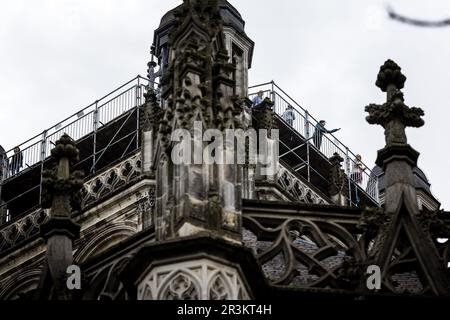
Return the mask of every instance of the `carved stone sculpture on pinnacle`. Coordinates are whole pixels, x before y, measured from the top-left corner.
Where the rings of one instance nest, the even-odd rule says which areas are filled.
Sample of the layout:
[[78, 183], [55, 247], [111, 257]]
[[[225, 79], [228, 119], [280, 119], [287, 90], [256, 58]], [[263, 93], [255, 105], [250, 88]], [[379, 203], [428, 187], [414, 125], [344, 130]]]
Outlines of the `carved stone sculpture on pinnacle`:
[[381, 105], [371, 104], [364, 109], [369, 113], [367, 120], [370, 124], [377, 124], [382, 125], [385, 129], [386, 145], [399, 144], [406, 144], [407, 140], [405, 130], [406, 126], [419, 128], [425, 124], [421, 117], [424, 116], [423, 110], [415, 107], [409, 108], [404, 102], [404, 98], [403, 94], [400, 90], [404, 88], [406, 77], [401, 73], [401, 69], [393, 60], [387, 60], [383, 66], [381, 66], [376, 83], [376, 84], [383, 92], [387, 92], [387, 102]]
[[[163, 111], [159, 121], [159, 129], [155, 144], [155, 158], [154, 163], [157, 181], [157, 212], [156, 227], [159, 241], [189, 235], [206, 230], [215, 232], [235, 241], [240, 241], [241, 214], [240, 207], [241, 192], [240, 187], [240, 166], [224, 166], [216, 164], [192, 164], [196, 161], [186, 161], [181, 164], [173, 164], [171, 157], [172, 152], [177, 144], [172, 138], [182, 131], [194, 136], [196, 132], [212, 129], [224, 136], [226, 130], [242, 127], [245, 116], [242, 106], [236, 103], [240, 99], [235, 95], [236, 82], [233, 78], [236, 68], [226, 47], [224, 28], [217, 1], [186, 0], [174, 13], [174, 26], [170, 33], [166, 71], [161, 82]], [[202, 150], [208, 143], [200, 140], [195, 142]], [[231, 153], [234, 149], [224, 147], [224, 153]], [[205, 180], [200, 177], [210, 177]]]
[[[379, 124], [385, 128], [386, 142], [386, 147], [378, 152], [377, 165], [383, 168], [385, 175], [386, 190], [384, 208], [380, 211], [372, 212], [365, 216], [372, 216], [372, 221], [379, 225], [379, 229], [369, 252], [369, 259], [373, 259], [374, 263], [382, 269], [383, 287], [393, 291], [395, 286], [394, 274], [400, 270], [418, 272], [424, 292], [429, 291], [436, 295], [448, 294], [450, 286], [448, 278], [445, 271], [446, 263], [440, 256], [436, 245], [436, 239], [431, 235], [430, 228], [434, 224], [434, 216], [428, 216], [419, 210], [413, 172], [413, 168], [417, 166], [419, 153], [407, 144], [406, 127], [420, 127], [425, 124], [421, 117], [425, 114], [421, 109], [408, 107], [404, 102], [403, 93], [399, 90], [404, 87], [406, 78], [401, 72], [401, 68], [394, 62], [389, 60], [381, 67], [376, 84], [383, 92], [387, 92], [387, 102], [381, 106], [373, 104], [366, 107], [368, 114], [367, 121], [371, 124]], [[368, 234], [374, 234], [372, 229]]]
[[81, 204], [81, 189], [84, 183], [84, 176], [82, 172], [76, 171], [71, 174], [70, 169], [70, 165], [78, 160], [79, 151], [76, 147], [75, 142], [65, 133], [56, 143], [55, 147], [51, 152], [53, 160], [56, 161], [56, 168], [45, 172], [43, 182], [44, 193], [43, 200], [43, 208], [50, 208], [50, 219], [40, 227], [42, 236], [46, 241], [47, 247], [47, 262], [41, 277], [41, 284], [39, 290], [43, 291], [48, 290], [49, 283], [54, 288], [52, 299], [65, 300], [73, 298], [71, 293], [66, 286], [66, 270], [73, 262], [73, 240], [79, 237], [80, 225], [76, 223], [72, 220], [72, 211], [79, 209]]
[[52, 208], [52, 216], [70, 217], [72, 210], [78, 210], [80, 207], [81, 196], [80, 191], [84, 183], [84, 174], [80, 171], [76, 171], [70, 174], [70, 164], [78, 161], [79, 153], [74, 141], [65, 133], [56, 143], [55, 147], [51, 152], [52, 157], [56, 164], [56, 168], [52, 170], [46, 170], [43, 174], [43, 208]]
[[[408, 143], [406, 127], [424, 126], [422, 109], [407, 106], [403, 92], [407, 77], [392, 59], [373, 69], [375, 84], [383, 93], [380, 101], [366, 107], [368, 123], [384, 127], [377, 132], [387, 139], [379, 148], [373, 171], [361, 161], [367, 157], [352, 151], [329, 130], [273, 81], [249, 87], [249, 70], [253, 64], [254, 42], [246, 35], [244, 18], [228, 0], [178, 0], [179, 5], [164, 14], [154, 34], [146, 79], [138, 76], [85, 108], [7, 152], [0, 149], [0, 300], [87, 300], [98, 301], [169, 300], [263, 300], [341, 302], [363, 301], [384, 302], [420, 301], [450, 297], [450, 212], [441, 210], [441, 205], [431, 192], [431, 183], [418, 165], [419, 153]], [[312, 133], [315, 129], [323, 133], [322, 149]], [[186, 305], [180, 316], [199, 315]], [[372, 136], [357, 132], [369, 147]], [[276, 49], [273, 54], [280, 67], [285, 68]], [[264, 314], [255, 308], [247, 308], [250, 313]], [[357, 124], [362, 118], [350, 121], [348, 125]]]

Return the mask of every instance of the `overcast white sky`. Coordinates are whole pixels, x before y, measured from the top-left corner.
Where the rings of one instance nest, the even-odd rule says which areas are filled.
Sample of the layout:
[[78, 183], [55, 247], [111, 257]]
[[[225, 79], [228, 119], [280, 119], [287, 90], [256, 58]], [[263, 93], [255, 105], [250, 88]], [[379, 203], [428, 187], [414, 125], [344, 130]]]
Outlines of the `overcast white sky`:
[[[446, 0], [413, 1], [409, 0], [343, 0], [339, 1], [329, 0], [230, 0], [246, 20], [246, 32], [256, 43], [253, 66], [250, 72], [250, 83], [255, 84], [274, 80], [316, 117], [328, 120], [328, 127], [343, 127], [337, 136], [356, 153], [361, 153], [367, 165], [373, 165], [377, 150], [384, 146], [383, 129], [378, 126], [371, 126], [366, 123], [364, 108], [368, 103], [384, 103], [385, 97], [374, 84], [379, 67], [387, 58], [394, 59], [402, 68], [408, 79], [404, 90], [407, 104], [425, 109], [426, 126], [420, 129], [408, 129], [409, 143], [421, 153], [419, 165], [428, 176], [434, 193], [446, 209], [450, 210], [450, 193], [447, 186], [450, 179], [449, 163], [450, 153], [449, 142], [450, 58], [450, 28], [426, 29], [402, 25], [387, 18], [385, 8], [388, 3], [398, 12], [413, 17], [436, 20], [450, 17], [450, 2]], [[179, 4], [182, 0], [0, 0], [0, 143], [5, 149], [9, 149], [58, 122], [139, 74], [145, 75], [149, 48], [153, 39], [153, 33], [164, 13]]]

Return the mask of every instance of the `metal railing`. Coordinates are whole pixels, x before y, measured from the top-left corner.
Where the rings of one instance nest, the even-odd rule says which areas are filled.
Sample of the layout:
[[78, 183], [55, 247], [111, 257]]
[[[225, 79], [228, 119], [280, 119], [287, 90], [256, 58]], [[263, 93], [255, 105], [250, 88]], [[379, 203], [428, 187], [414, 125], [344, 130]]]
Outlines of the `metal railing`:
[[[90, 174], [96, 172], [96, 165], [107, 149], [125, 141], [129, 144], [125, 149], [123, 156], [139, 148], [139, 108], [144, 102], [145, 89], [149, 86], [149, 79], [138, 76], [69, 117], [39, 134], [8, 151], [3, 159], [0, 189], [17, 176], [21, 175], [32, 169], [40, 166], [40, 181], [34, 185], [30, 185], [28, 189], [5, 202], [0, 202], [0, 224], [8, 221], [11, 217], [7, 209], [10, 203], [19, 201], [23, 197], [33, 192], [41, 192], [42, 173], [45, 161], [49, 156], [56, 142], [63, 134], [67, 134], [76, 141], [92, 135], [92, 152], [74, 166], [82, 165], [89, 161]], [[97, 146], [97, 132], [109, 124], [119, 120], [123, 123], [106, 146]], [[136, 127], [130, 132], [126, 133], [120, 132], [131, 115], [136, 115]]]
[[[379, 205], [378, 182], [377, 177], [368, 166], [361, 161], [357, 161], [357, 155], [353, 152], [334, 135], [331, 133], [324, 133], [321, 137], [320, 143], [314, 134], [319, 123], [310, 113], [292, 98], [273, 81], [263, 84], [249, 87], [250, 95], [250, 99], [254, 98], [261, 90], [264, 98], [269, 98], [274, 104], [274, 111], [285, 123], [289, 125], [306, 140], [309, 148], [314, 148], [328, 161], [336, 153], [340, 155], [344, 160], [344, 169], [348, 178], [350, 192], [349, 199], [352, 204], [358, 204], [359, 194], [363, 193], [367, 195]], [[292, 106], [294, 117], [283, 116], [287, 110], [288, 106]], [[314, 170], [310, 163], [309, 159], [302, 159], [309, 170]], [[293, 154], [295, 150], [290, 150]]]
[[[0, 187], [9, 180], [37, 166], [41, 166], [42, 174], [44, 160], [49, 157], [51, 150], [59, 138], [66, 133], [75, 140], [79, 140], [93, 133], [93, 153], [82, 161], [92, 161], [92, 169], [91, 173], [95, 173], [95, 165], [106, 149], [127, 138], [131, 135], [135, 135], [136, 147], [128, 146], [125, 152], [134, 150], [138, 148], [139, 134], [139, 112], [137, 112], [136, 130], [114, 142], [116, 135], [107, 146], [97, 150], [96, 133], [103, 127], [130, 112], [138, 111], [138, 107], [144, 102], [144, 93], [149, 84], [149, 79], [138, 76], [69, 117], [30, 139], [18, 145], [19, 151], [15, 152], [13, 148], [6, 153]], [[376, 177], [366, 165], [361, 162], [361, 175], [353, 175], [352, 168], [356, 167], [356, 155], [332, 134], [323, 134], [321, 146], [316, 146], [312, 138], [318, 121], [306, 110], [273, 82], [268, 83], [248, 88], [254, 93], [249, 96], [252, 97], [257, 91], [263, 91], [265, 97], [269, 97], [275, 104], [275, 112], [282, 118], [287, 106], [291, 105], [294, 109], [295, 119], [286, 122], [308, 141], [308, 148], [317, 148], [327, 161], [336, 152], [345, 159], [345, 170], [349, 178], [349, 188], [352, 192], [349, 198], [351, 203], [357, 203], [358, 192], [364, 192], [378, 204], [378, 182]], [[303, 159], [299, 158], [299, 162], [324, 179], [311, 165], [309, 159]], [[25, 194], [36, 191], [36, 188], [40, 188], [40, 184], [35, 186], [30, 186], [30, 189], [8, 201], [16, 201]], [[0, 204], [0, 210], [5, 207], [7, 203]]]
[[61, 136], [66, 133], [74, 140], [78, 140], [98, 130], [105, 125], [144, 102], [144, 89], [148, 84], [149, 80], [138, 76], [91, 104], [76, 113], [28, 140], [18, 145], [14, 148], [6, 152], [3, 175], [3, 179], [6, 181], [34, 166], [38, 165], [50, 155], [50, 151]]

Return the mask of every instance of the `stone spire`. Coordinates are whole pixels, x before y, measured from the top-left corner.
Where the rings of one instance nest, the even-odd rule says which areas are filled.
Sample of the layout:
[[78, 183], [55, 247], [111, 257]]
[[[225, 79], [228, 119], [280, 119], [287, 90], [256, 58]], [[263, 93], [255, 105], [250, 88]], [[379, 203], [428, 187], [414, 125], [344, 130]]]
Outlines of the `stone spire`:
[[80, 208], [80, 194], [79, 192], [83, 185], [83, 174], [78, 171], [71, 174], [70, 169], [70, 164], [78, 160], [79, 152], [74, 142], [68, 135], [64, 134], [56, 143], [55, 147], [51, 152], [52, 159], [57, 162], [55, 170], [49, 170], [44, 172], [43, 183], [43, 191], [42, 208], [50, 208], [50, 220], [41, 226], [41, 233], [47, 244], [46, 259], [46, 270], [44, 277], [46, 282], [51, 281], [53, 289], [52, 299], [63, 300], [71, 299], [71, 295], [66, 285], [67, 269], [73, 262], [73, 240], [79, 237], [80, 226], [71, 219], [72, 211]]
[[[248, 280], [234, 261], [236, 257], [255, 258], [246, 254], [241, 243], [242, 229], [241, 204], [243, 176], [245, 171], [242, 164], [222, 164], [217, 161], [221, 154], [225, 157], [236, 152], [237, 146], [225, 143], [227, 129], [245, 129], [245, 98], [236, 95], [236, 84], [234, 73], [236, 66], [229, 57], [224, 40], [223, 23], [217, 0], [186, 0], [175, 12], [170, 11], [175, 17], [170, 23], [173, 27], [168, 46], [164, 47], [163, 68], [161, 87], [161, 107], [156, 102], [154, 93], [150, 90], [147, 96], [146, 111], [149, 115], [144, 135], [150, 135], [148, 139], [144, 138], [143, 155], [152, 154], [152, 169], [156, 174], [156, 241], [141, 248], [122, 271], [122, 278], [127, 279], [130, 295], [145, 300], [188, 299], [248, 299], [252, 294], [245, 284]], [[166, 276], [163, 282], [159, 281], [163, 272]], [[147, 163], [144, 156], [144, 172]]]
[[406, 78], [401, 72], [401, 68], [396, 63], [391, 60], [387, 60], [380, 70], [376, 84], [382, 91], [387, 93], [387, 102], [382, 105], [372, 104], [365, 108], [369, 115], [366, 120], [371, 124], [377, 124], [382, 125], [385, 129], [386, 145], [390, 146], [394, 144], [407, 144], [407, 139], [405, 131], [405, 127], [420, 127], [425, 124], [421, 117], [425, 114], [422, 109], [414, 107], [410, 108], [404, 102], [404, 98], [403, 93], [399, 90], [403, 89]]
[[367, 121], [371, 124], [379, 124], [385, 128], [386, 147], [378, 152], [377, 165], [383, 168], [386, 182], [385, 203], [383, 215], [387, 217], [382, 225], [374, 246], [372, 252], [375, 262], [382, 270], [384, 286], [393, 286], [392, 276], [400, 271], [401, 267], [409, 266], [406, 271], [414, 270], [420, 275], [423, 286], [438, 296], [449, 292], [449, 283], [444, 270], [444, 262], [439, 256], [435, 243], [436, 239], [431, 237], [428, 223], [424, 220], [418, 206], [413, 173], [413, 169], [417, 164], [419, 153], [407, 144], [405, 127], [420, 127], [424, 125], [422, 118], [424, 112], [418, 108], [411, 108], [406, 105], [401, 90], [404, 86], [406, 78], [402, 73], [400, 68], [393, 60], [389, 60], [381, 67], [376, 84], [382, 91], [387, 93], [387, 102], [381, 105], [372, 104], [366, 107], [368, 114]]
[[[414, 179], [412, 168], [416, 166], [419, 154], [408, 144], [405, 130], [407, 126], [412, 127], [420, 127], [424, 125], [423, 119], [421, 118], [424, 114], [423, 110], [415, 107], [411, 108], [405, 104], [403, 94], [401, 91], [407, 78], [401, 72], [401, 68], [391, 60], [387, 60], [380, 70], [376, 84], [383, 92], [387, 92], [387, 102], [381, 105], [372, 104], [366, 107], [366, 112], [370, 113], [366, 119], [371, 124], [378, 124], [383, 126], [385, 130], [386, 147], [378, 152], [377, 164], [386, 172], [386, 189], [390, 188], [392, 189], [386, 200], [386, 210], [394, 212], [397, 208], [398, 203], [403, 196], [406, 189], [415, 194]], [[415, 196], [411, 201], [416, 204]], [[413, 195], [408, 193], [408, 197]]]
[[[155, 151], [155, 164], [157, 176], [157, 233], [160, 240], [192, 235], [202, 231], [212, 232], [233, 241], [240, 241], [241, 215], [241, 194], [242, 168], [238, 165], [207, 164], [204, 160], [198, 161], [198, 151], [204, 150], [213, 141], [203, 142], [203, 134], [209, 129], [214, 130], [216, 141], [225, 140], [225, 130], [240, 128], [243, 110], [240, 97], [235, 95], [235, 81], [232, 76], [237, 66], [232, 63], [224, 41], [223, 22], [216, 0], [185, 0], [183, 4], [174, 14], [176, 18], [175, 26], [171, 33], [167, 69], [161, 82], [163, 113], [159, 120]], [[180, 133], [187, 133], [189, 137], [182, 136], [188, 147], [194, 151], [189, 163], [174, 164], [172, 153], [177, 143], [172, 139]], [[223, 155], [237, 150], [223, 146]]]

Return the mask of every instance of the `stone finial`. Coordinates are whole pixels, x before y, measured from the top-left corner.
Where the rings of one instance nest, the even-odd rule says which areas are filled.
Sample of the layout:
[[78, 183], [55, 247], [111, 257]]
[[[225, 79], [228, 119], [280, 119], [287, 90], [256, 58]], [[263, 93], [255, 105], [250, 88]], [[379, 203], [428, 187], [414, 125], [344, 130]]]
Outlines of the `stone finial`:
[[[223, 23], [221, 18], [218, 4], [218, 0], [184, 0], [182, 6], [180, 6], [178, 10], [174, 11], [175, 20], [174, 22], [175, 30], [181, 26], [187, 20], [185, 19], [194, 18], [203, 25], [210, 36], [212, 36], [221, 30]], [[176, 32], [170, 33], [170, 42], [172, 43], [176, 36]]]
[[273, 109], [274, 103], [269, 98], [265, 98], [261, 103], [253, 108], [253, 115], [257, 121], [257, 129], [266, 129], [269, 133], [273, 129], [278, 129], [275, 120], [275, 113]]
[[51, 152], [52, 159], [56, 162], [56, 168], [53, 170], [45, 170], [43, 180], [43, 195], [42, 208], [51, 208], [49, 220], [40, 226], [41, 235], [45, 239], [47, 244], [46, 259], [46, 265], [48, 272], [44, 272], [42, 283], [46, 283], [49, 276], [53, 287], [51, 299], [66, 300], [73, 298], [72, 293], [66, 286], [67, 267], [73, 264], [73, 240], [79, 237], [80, 226], [72, 220], [71, 216], [73, 210], [80, 209], [80, 203], [81, 197], [79, 192], [83, 185], [84, 174], [78, 171], [71, 174], [69, 166], [79, 159], [79, 152], [74, 141], [65, 133], [56, 143], [55, 147]]
[[366, 119], [370, 124], [377, 124], [382, 125], [385, 129], [386, 145], [401, 144], [407, 144], [407, 139], [405, 131], [405, 127], [420, 127], [425, 124], [421, 117], [425, 115], [422, 109], [414, 107], [410, 108], [404, 102], [404, 97], [401, 91], [407, 78], [401, 72], [401, 68], [391, 60], [387, 60], [380, 70], [376, 84], [383, 92], [387, 92], [387, 102], [381, 105], [371, 104], [364, 109], [369, 113]]
[[340, 165], [344, 160], [338, 153], [334, 153], [332, 157], [329, 159], [332, 165], [335, 165], [340, 166]]
[[52, 216], [59, 216], [70, 217], [72, 210], [76, 210], [80, 209], [80, 199], [79, 192], [83, 186], [84, 180], [84, 175], [81, 171], [70, 172], [70, 164], [76, 162], [79, 158], [79, 151], [76, 147], [75, 142], [65, 133], [56, 143], [55, 147], [51, 152], [52, 159], [57, 163], [56, 169], [43, 171], [43, 191], [42, 208], [52, 208]]
[[72, 138], [71, 139], [69, 135], [65, 134], [56, 142], [55, 148], [51, 150], [51, 153], [52, 157], [58, 161], [60, 161], [66, 158], [72, 162], [80, 160], [79, 159], [79, 151], [76, 147], [75, 143]]
[[384, 64], [380, 69], [376, 83], [376, 86], [380, 88], [384, 92], [388, 92], [389, 89], [392, 88], [399, 90], [403, 89], [406, 81], [406, 76], [402, 74], [401, 69], [395, 62], [389, 59]]
[[[371, 104], [365, 109], [369, 114], [367, 121], [372, 124], [380, 124], [385, 128], [386, 144], [385, 148], [379, 150], [376, 162], [385, 171], [385, 199], [384, 208], [379, 212], [367, 212], [364, 216], [370, 219], [364, 223], [367, 227], [364, 237], [373, 236], [374, 242], [370, 253], [375, 265], [383, 266], [384, 283], [388, 284], [393, 282], [392, 274], [399, 273], [399, 266], [412, 261], [417, 261], [417, 273], [423, 275], [420, 281], [426, 282], [430, 291], [436, 295], [448, 294], [449, 282], [438, 250], [434, 244], [435, 239], [432, 226], [441, 232], [439, 221], [432, 215], [427, 215], [421, 212], [418, 206], [413, 168], [417, 165], [419, 153], [407, 144], [406, 127], [420, 127], [424, 125], [422, 118], [424, 112], [418, 108], [410, 108], [405, 104], [403, 95], [400, 90], [404, 85], [406, 78], [401, 73], [401, 69], [389, 59], [381, 69], [378, 78], [377, 84], [382, 90], [387, 92], [387, 102], [382, 105]], [[394, 256], [393, 248], [402, 248], [403, 252], [408, 252], [408, 257]]]

